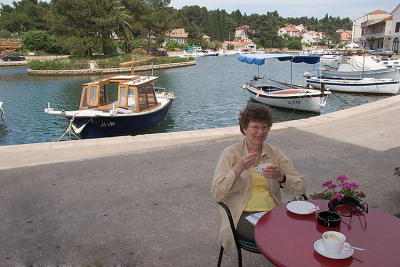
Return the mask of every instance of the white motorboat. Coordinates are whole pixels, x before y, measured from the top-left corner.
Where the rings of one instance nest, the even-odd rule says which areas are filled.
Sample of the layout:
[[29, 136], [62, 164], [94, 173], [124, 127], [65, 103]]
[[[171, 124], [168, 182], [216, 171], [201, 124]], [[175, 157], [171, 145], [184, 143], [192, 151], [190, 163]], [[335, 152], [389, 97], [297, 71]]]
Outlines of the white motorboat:
[[[269, 79], [263, 79], [256, 77], [248, 83], [243, 86], [243, 89], [246, 89], [252, 99], [259, 102], [273, 106], [316, 113], [320, 113], [322, 108], [326, 105], [327, 97], [332, 92], [318, 90], [299, 86], [280, 82]], [[301, 63], [315, 64], [319, 62], [320, 58], [317, 56], [298, 56], [286, 54], [245, 54], [238, 57], [239, 61], [248, 63], [249, 64], [255, 64], [259, 66], [265, 64], [266, 59], [276, 58], [281, 61], [289, 60], [295, 63]]]
[[203, 50], [203, 54], [204, 52], [206, 56], [219, 56], [220, 52], [218, 51], [207, 50]]
[[190, 52], [184, 51], [184, 53], [180, 55], [177, 56], [180, 57], [202, 57], [206, 56], [206, 53], [199, 51], [188, 51]]
[[327, 79], [321, 78], [314, 77], [307, 79], [307, 84], [314, 88], [321, 89], [328, 89], [332, 91], [346, 92], [355, 93], [362, 93], [385, 94], [396, 94], [399, 90], [399, 81], [395, 81], [390, 79], [381, 79], [369, 78], [350, 80], [352, 79]]
[[339, 55], [327, 54], [329, 55], [322, 55], [320, 60], [321, 60], [322, 63], [327, 64], [331, 64], [333, 62], [339, 62], [341, 58], [341, 56]]
[[342, 62], [340, 63], [338, 68], [334, 68], [325, 66], [321, 69], [321, 78], [330, 79], [361, 79], [366, 78], [387, 79], [391, 79], [396, 81], [400, 81], [400, 76], [399, 71], [394, 68], [388, 68], [382, 64], [375, 61], [371, 56], [365, 55], [361, 56], [353, 55], [351, 56], [342, 56]]
[[220, 50], [220, 55], [235, 55], [240, 54], [240, 51], [234, 50]]
[[248, 92], [251, 98], [256, 101], [269, 105], [285, 108], [305, 111], [317, 113], [321, 113], [321, 108], [325, 106], [327, 98], [331, 92], [327, 91], [323, 92], [319, 90], [292, 85], [275, 81], [268, 79], [269, 80], [258, 79], [257, 81], [253, 81], [243, 86]]

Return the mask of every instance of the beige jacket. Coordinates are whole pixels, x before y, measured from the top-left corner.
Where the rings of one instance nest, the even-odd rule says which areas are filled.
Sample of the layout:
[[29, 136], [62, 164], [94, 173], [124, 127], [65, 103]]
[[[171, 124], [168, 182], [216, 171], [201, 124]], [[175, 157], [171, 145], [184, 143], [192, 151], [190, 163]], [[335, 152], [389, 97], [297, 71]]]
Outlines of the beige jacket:
[[[214, 199], [219, 202], [224, 202], [229, 208], [232, 214], [233, 220], [236, 227], [240, 217], [250, 197], [251, 185], [251, 169], [244, 170], [239, 178], [235, 180], [235, 175], [232, 169], [243, 156], [249, 153], [247, 147], [246, 138], [243, 141], [225, 148], [220, 157], [214, 173], [211, 193]], [[290, 160], [278, 149], [265, 143], [262, 148], [260, 163], [271, 163], [279, 167], [286, 176], [286, 182], [282, 185], [285, 192], [292, 195], [300, 195], [305, 194], [306, 190], [305, 181], [298, 173], [293, 166]], [[231, 231], [228, 218], [224, 210], [220, 207], [220, 212], [222, 216], [220, 231], [220, 241], [224, 248], [233, 248], [234, 240]], [[278, 205], [282, 204], [280, 189], [280, 184], [276, 180], [270, 179], [266, 180], [270, 194], [274, 199]]]

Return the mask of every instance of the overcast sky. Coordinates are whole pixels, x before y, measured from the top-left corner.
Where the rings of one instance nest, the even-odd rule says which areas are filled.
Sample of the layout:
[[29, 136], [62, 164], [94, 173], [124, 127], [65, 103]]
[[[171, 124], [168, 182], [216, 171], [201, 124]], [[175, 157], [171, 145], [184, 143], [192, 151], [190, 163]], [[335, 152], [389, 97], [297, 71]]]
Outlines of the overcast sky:
[[[239, 9], [243, 15], [245, 12], [248, 16], [253, 13], [261, 14], [265, 14], [269, 11], [277, 10], [280, 16], [285, 17], [301, 17], [303, 16], [321, 18], [323, 18], [327, 12], [330, 16], [343, 18], [348, 17], [353, 20], [373, 11], [378, 9], [386, 11], [390, 13], [400, 3], [395, 0], [308, 0], [306, 1], [294, 0], [213, 0], [171, 0], [170, 6], [179, 9], [185, 6], [197, 5], [201, 7], [205, 7], [209, 10], [224, 9], [229, 13]], [[0, 4], [11, 4], [13, 0], [0, 0]]]

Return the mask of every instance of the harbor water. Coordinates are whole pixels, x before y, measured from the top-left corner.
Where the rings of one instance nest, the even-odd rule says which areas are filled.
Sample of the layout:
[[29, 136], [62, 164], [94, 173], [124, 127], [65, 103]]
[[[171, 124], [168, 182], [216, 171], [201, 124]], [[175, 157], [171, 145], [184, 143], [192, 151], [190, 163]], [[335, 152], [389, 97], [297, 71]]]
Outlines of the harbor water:
[[[154, 133], [193, 130], [234, 126], [238, 125], [238, 115], [240, 111], [250, 100], [249, 95], [241, 87], [255, 75], [272, 78], [279, 81], [305, 85], [304, 71], [318, 74], [318, 65], [293, 64], [291, 72], [291, 63], [274, 60], [266, 66], [258, 67], [237, 61], [237, 56], [220, 56], [218, 57], [204, 57], [196, 58], [197, 65], [186, 67], [154, 71], [154, 76], [160, 77], [155, 86], [166, 88], [174, 92], [176, 98], [173, 103], [167, 118], [159, 125], [143, 133]], [[99, 76], [36, 76], [28, 75], [25, 67], [0, 67], [0, 100], [5, 111], [4, 120], [0, 120], [0, 145], [10, 145], [54, 141], [65, 132], [69, 121], [62, 116], [45, 114], [44, 110], [50, 101], [51, 106], [57, 110], [76, 110], [79, 106], [82, 84], [102, 77]], [[322, 114], [333, 112], [384, 98], [389, 96], [375, 95], [351, 94], [334, 93], [328, 98], [326, 106], [322, 110]], [[274, 122], [299, 119], [318, 115], [310, 113], [272, 107]], [[142, 75], [151, 75], [151, 72], [141, 72]]]

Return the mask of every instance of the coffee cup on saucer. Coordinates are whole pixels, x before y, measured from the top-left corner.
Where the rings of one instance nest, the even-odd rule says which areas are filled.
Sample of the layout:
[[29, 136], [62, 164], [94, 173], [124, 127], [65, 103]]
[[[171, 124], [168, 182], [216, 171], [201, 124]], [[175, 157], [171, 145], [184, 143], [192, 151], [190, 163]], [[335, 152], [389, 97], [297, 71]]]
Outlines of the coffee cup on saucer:
[[341, 253], [343, 250], [343, 248], [346, 238], [342, 233], [335, 231], [327, 231], [322, 234], [322, 242], [325, 248], [325, 249], [328, 253], [337, 254]]
[[262, 163], [255, 167], [255, 171], [261, 174], [263, 174], [263, 169], [267, 168], [268, 166], [272, 166], [272, 163]]

